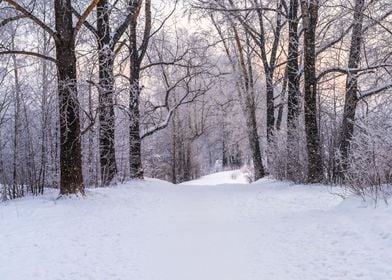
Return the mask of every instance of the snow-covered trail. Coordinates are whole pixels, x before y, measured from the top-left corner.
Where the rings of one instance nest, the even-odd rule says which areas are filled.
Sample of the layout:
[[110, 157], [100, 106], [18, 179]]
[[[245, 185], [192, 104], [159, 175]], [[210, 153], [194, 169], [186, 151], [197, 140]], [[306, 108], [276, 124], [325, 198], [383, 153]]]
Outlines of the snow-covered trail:
[[359, 208], [356, 200], [342, 204], [339, 197], [331, 195], [325, 187], [293, 186], [280, 182], [265, 180], [252, 184], [245, 184], [244, 177], [227, 172], [210, 176], [178, 186], [155, 180], [136, 182], [114, 188], [90, 190], [86, 199], [68, 199], [55, 201], [55, 194], [36, 199], [28, 198], [0, 205], [0, 280], [34, 279], [47, 280], [121, 279], [154, 280], [251, 280], [255, 279], [282, 280], [356, 279], [379, 280], [392, 280], [392, 213], [390, 208]]

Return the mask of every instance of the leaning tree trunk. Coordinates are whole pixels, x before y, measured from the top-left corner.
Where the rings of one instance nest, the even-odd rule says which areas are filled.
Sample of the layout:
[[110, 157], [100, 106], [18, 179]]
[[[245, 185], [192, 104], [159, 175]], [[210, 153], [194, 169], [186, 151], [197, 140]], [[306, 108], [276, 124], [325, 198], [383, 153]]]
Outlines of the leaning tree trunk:
[[298, 0], [290, 0], [289, 21], [289, 35], [288, 58], [287, 70], [288, 88], [288, 102], [287, 125], [287, 176], [289, 180], [297, 181], [299, 170], [298, 165], [299, 159], [298, 140], [298, 119], [300, 111], [299, 104], [299, 99], [300, 87], [299, 64], [298, 60], [299, 56], [299, 47], [298, 24]]
[[100, 161], [101, 181], [102, 185], [106, 186], [111, 184], [117, 173], [115, 150], [115, 119], [113, 95], [114, 95], [114, 77], [113, 73], [114, 63], [114, 52], [110, 24], [108, 5], [108, 0], [101, 0], [97, 6], [97, 29], [99, 53], [99, 120], [100, 124], [99, 131], [99, 141]]
[[259, 140], [259, 136], [257, 130], [256, 114], [254, 106], [249, 103], [245, 109], [246, 122], [246, 126], [248, 138], [250, 145], [252, 158], [254, 166], [254, 179], [257, 180], [262, 178], [265, 176], [265, 172], [264, 167], [262, 161], [260, 145]]
[[75, 46], [75, 39], [74, 35], [75, 31], [73, 27], [71, 0], [55, 0], [55, 16], [57, 37], [55, 41], [56, 47], [56, 54], [58, 73], [58, 89], [59, 101], [60, 123], [60, 195], [66, 195], [80, 193], [84, 194], [84, 186], [82, 172], [81, 139], [80, 127], [79, 106], [77, 98], [77, 82]]
[[319, 0], [302, 0], [301, 3], [304, 31], [304, 84], [305, 106], [305, 124], [308, 158], [308, 170], [307, 183], [314, 183], [321, 182], [323, 177], [323, 173], [321, 153], [319, 129], [317, 121], [317, 92], [316, 65], [315, 43], [316, 37], [316, 30], [318, 19]]
[[[236, 27], [232, 26], [234, 32], [234, 36], [239, 56], [239, 62], [242, 75], [242, 85], [238, 87], [239, 89], [240, 98], [242, 107], [246, 121], [246, 125], [247, 133], [251, 151], [254, 168], [254, 180], [258, 180], [265, 176], [265, 172], [261, 156], [261, 153], [259, 137], [257, 126], [256, 113], [255, 94], [254, 87], [253, 71], [252, 62], [249, 49], [246, 56], [239, 36]], [[241, 91], [243, 92], [244, 96], [241, 96]], [[249, 42], [248, 37], [247, 38], [247, 42]]]
[[[339, 148], [341, 155], [340, 171], [341, 175], [346, 171], [348, 166], [347, 162], [351, 140], [352, 140], [354, 129], [354, 123], [356, 110], [358, 99], [357, 93], [358, 93], [358, 75], [349, 71], [346, 81], [346, 90], [344, 110], [341, 131]], [[354, 19], [348, 65], [348, 69], [355, 69], [359, 67], [361, 56], [361, 45], [363, 40], [362, 31], [363, 20], [364, 0], [356, 0], [355, 5]]]
[[[260, 144], [258, 131], [257, 126], [256, 110], [255, 91], [255, 84], [253, 76], [253, 70], [251, 57], [248, 52], [247, 58], [248, 68], [248, 77], [245, 82], [247, 85], [245, 86], [246, 90], [245, 105], [245, 109], [246, 121], [248, 137], [251, 149], [252, 156], [254, 167], [254, 179], [257, 180], [262, 178], [265, 176], [265, 172], [262, 160]], [[246, 71], [244, 71], [244, 75], [246, 75]], [[273, 87], [272, 89], [272, 95], [273, 93]], [[267, 117], [267, 123], [268, 121], [268, 115]]]

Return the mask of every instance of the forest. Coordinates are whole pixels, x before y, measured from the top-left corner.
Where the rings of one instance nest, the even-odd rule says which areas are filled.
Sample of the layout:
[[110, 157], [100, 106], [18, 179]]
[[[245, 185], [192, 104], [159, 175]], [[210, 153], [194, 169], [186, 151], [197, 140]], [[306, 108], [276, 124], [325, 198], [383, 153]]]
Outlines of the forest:
[[42, 194], [48, 189], [58, 189], [61, 196], [84, 194], [87, 187], [100, 187], [148, 177], [179, 183], [218, 171], [243, 168], [250, 182], [266, 177], [306, 184], [318, 183], [343, 186], [352, 193], [384, 199], [391, 194], [392, 172], [392, 7], [390, 0], [191, 0], [0, 0], [0, 183], [2, 200]]
[[392, 0], [0, 0], [0, 280], [357, 280], [392, 280], [392, 29]]

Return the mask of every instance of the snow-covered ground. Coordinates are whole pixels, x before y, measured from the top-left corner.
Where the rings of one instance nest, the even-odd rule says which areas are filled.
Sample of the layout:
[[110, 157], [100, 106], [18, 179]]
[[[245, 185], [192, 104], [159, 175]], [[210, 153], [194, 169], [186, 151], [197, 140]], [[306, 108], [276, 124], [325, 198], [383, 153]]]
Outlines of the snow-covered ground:
[[377, 208], [367, 207], [355, 198], [344, 202], [338, 197], [330, 194], [328, 188], [313, 186], [295, 186], [266, 179], [252, 184], [244, 184], [244, 178], [227, 172], [205, 177], [191, 183], [175, 186], [166, 182], [155, 180], [131, 183], [113, 188], [89, 190], [87, 198], [55, 200], [55, 193], [36, 198], [28, 198], [0, 204], [0, 279], [5, 280], [88, 280], [136, 279], [141, 280], [311, 280], [357, 279], [378, 280], [392, 280], [392, 210], [384, 205]]
[[196, 185], [203, 186], [201, 185], [213, 186], [225, 184], [246, 184], [248, 183], [248, 179], [246, 178], [246, 174], [245, 174], [239, 170], [236, 170], [232, 171], [225, 171], [216, 173], [206, 176], [204, 176], [196, 180], [185, 182], [180, 185]]

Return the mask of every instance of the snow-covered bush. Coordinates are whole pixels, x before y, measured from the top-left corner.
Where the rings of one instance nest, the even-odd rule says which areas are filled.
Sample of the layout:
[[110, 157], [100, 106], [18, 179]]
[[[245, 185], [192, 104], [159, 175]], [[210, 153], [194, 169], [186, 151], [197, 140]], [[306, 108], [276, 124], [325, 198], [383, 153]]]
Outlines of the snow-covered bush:
[[357, 122], [357, 132], [351, 143], [351, 152], [348, 161], [348, 169], [345, 174], [346, 184], [350, 191], [360, 195], [365, 198], [371, 198], [375, 200], [381, 199], [385, 200], [392, 195], [392, 124], [390, 120], [381, 118], [374, 118], [367, 123], [361, 122]]
[[270, 141], [267, 154], [268, 162], [267, 169], [269, 174], [270, 174], [276, 179], [280, 180], [287, 179], [287, 158], [286, 143], [285, 134], [281, 131], [276, 131], [272, 137], [272, 141]]
[[306, 174], [307, 170], [306, 159], [306, 154], [304, 137], [300, 131], [293, 131], [291, 136], [292, 138], [288, 144], [285, 130], [281, 130], [279, 131], [275, 131], [272, 140], [269, 144], [267, 156], [268, 158], [268, 163], [267, 167], [268, 173], [278, 180], [289, 180], [298, 183], [302, 183], [306, 181]]
[[246, 179], [248, 183], [252, 183], [254, 180], [253, 173], [253, 169], [252, 167], [248, 165], [244, 165], [240, 170], [243, 175]]

